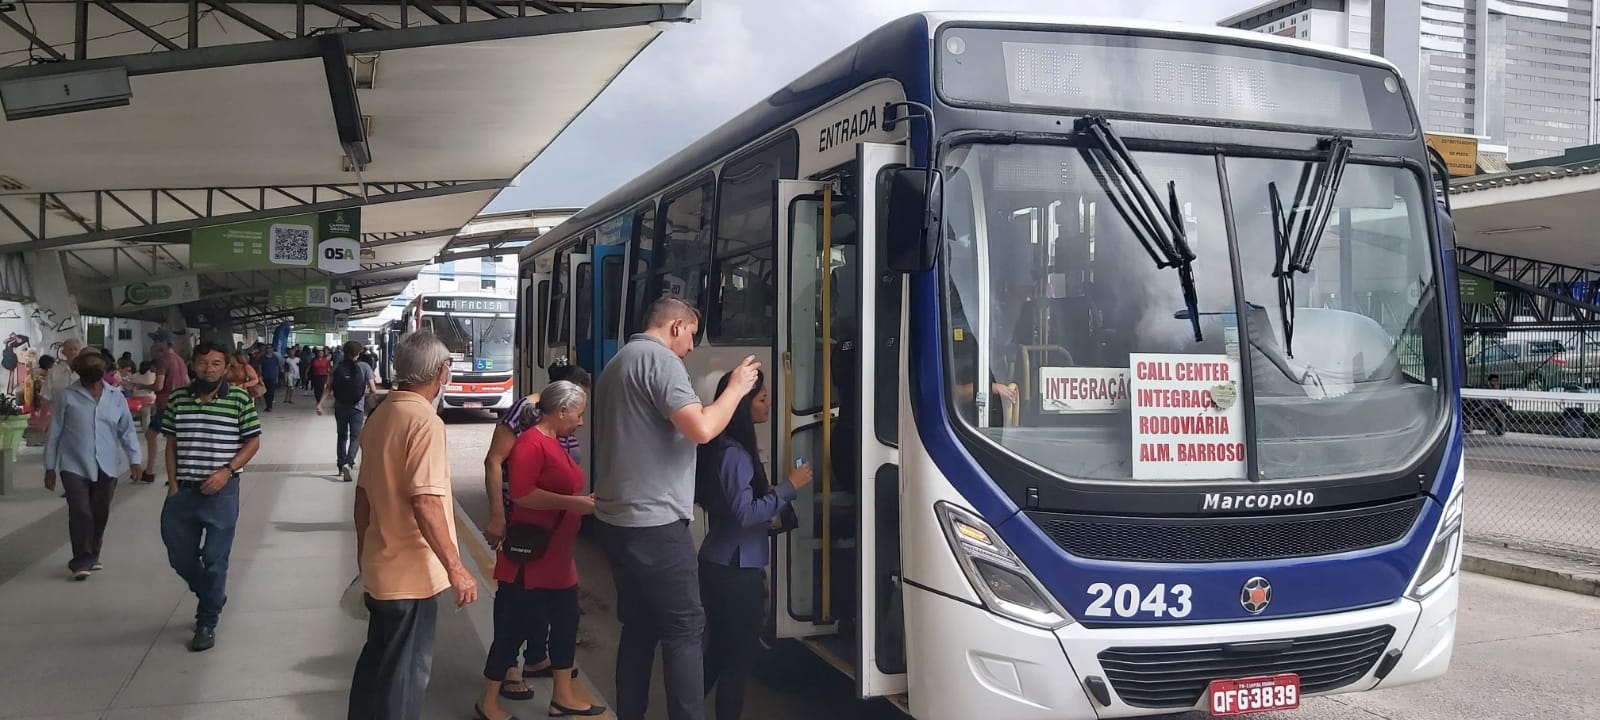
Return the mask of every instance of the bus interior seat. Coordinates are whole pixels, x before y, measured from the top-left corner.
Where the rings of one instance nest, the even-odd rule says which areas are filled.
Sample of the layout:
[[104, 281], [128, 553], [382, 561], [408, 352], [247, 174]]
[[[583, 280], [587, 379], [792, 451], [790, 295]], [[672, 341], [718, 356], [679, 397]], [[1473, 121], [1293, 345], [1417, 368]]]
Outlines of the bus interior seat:
[[1279, 341], [1279, 326], [1273, 322], [1266, 308], [1251, 304], [1249, 314], [1250, 344], [1286, 377], [1298, 383], [1314, 365], [1317, 374], [1339, 376], [1354, 382], [1371, 382], [1394, 378], [1399, 372], [1398, 346], [1394, 338], [1376, 321], [1360, 313], [1328, 308], [1297, 308], [1295, 318], [1293, 356], [1285, 352]]

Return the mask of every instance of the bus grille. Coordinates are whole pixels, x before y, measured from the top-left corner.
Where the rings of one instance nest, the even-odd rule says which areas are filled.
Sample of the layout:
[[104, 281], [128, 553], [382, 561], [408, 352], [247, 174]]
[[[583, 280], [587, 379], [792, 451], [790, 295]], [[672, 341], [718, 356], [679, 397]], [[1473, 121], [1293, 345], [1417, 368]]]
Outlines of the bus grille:
[[1300, 675], [1302, 695], [1334, 690], [1358, 681], [1370, 671], [1392, 638], [1394, 627], [1384, 626], [1342, 633], [1296, 638], [1288, 649], [1270, 652], [1252, 652], [1223, 645], [1205, 645], [1106, 649], [1097, 655], [1111, 685], [1125, 704], [1144, 708], [1188, 708], [1198, 703], [1212, 680], [1235, 679], [1293, 673]]
[[1421, 498], [1359, 509], [1312, 514], [1194, 519], [1134, 518], [1074, 515], [1036, 511], [1026, 513], [1057, 545], [1070, 554], [1087, 559], [1156, 562], [1216, 562], [1275, 559], [1327, 555], [1382, 546], [1401, 540], [1418, 519], [1424, 502]]

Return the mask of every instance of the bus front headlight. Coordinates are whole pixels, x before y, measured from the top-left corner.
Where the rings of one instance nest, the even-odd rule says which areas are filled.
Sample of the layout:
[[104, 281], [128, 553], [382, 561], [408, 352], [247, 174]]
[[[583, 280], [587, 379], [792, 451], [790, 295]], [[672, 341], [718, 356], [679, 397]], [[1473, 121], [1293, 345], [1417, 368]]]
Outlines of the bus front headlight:
[[1059, 606], [987, 523], [967, 511], [942, 502], [935, 508], [951, 547], [964, 573], [987, 608], [993, 612], [1029, 626], [1050, 630], [1062, 627], [1072, 622], [1068, 613]]
[[1410, 599], [1419, 600], [1428, 597], [1459, 571], [1463, 537], [1463, 494], [1459, 477], [1450, 498], [1445, 504], [1443, 516], [1433, 542], [1423, 560], [1407, 595]]

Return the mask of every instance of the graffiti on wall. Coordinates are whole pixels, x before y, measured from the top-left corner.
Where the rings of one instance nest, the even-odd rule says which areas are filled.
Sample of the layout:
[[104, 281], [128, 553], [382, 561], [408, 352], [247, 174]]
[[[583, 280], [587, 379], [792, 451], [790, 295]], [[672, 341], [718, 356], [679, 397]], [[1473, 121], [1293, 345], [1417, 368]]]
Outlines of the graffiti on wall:
[[31, 319], [41, 327], [46, 333], [59, 333], [74, 334], [79, 322], [78, 317], [74, 314], [59, 314], [49, 308], [39, 307], [32, 310]]
[[29, 336], [13, 333], [4, 340], [3, 352], [0, 352], [0, 367], [7, 372], [6, 394], [20, 394], [21, 406], [28, 407], [32, 405], [32, 371], [38, 355], [31, 347], [31, 341]]

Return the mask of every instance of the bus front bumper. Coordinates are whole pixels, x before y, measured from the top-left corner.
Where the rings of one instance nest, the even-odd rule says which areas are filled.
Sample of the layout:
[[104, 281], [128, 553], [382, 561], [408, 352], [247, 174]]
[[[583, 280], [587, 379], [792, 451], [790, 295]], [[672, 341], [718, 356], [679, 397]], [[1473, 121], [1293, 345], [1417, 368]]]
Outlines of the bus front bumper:
[[[1139, 703], [1139, 691], [1156, 685], [1152, 678], [1124, 670], [1114, 679], [1102, 664], [1102, 654], [1116, 649], [1158, 653], [1163, 648], [1214, 646], [1270, 640], [1321, 638], [1301, 646], [1321, 647], [1337, 661], [1343, 659], [1363, 674], [1329, 680], [1326, 688], [1306, 687], [1306, 696], [1355, 692], [1420, 682], [1445, 674], [1453, 651], [1460, 577], [1459, 573], [1423, 601], [1405, 599], [1380, 607], [1311, 617], [1185, 626], [1087, 628], [1076, 623], [1053, 632], [1025, 626], [948, 596], [907, 585], [905, 597], [908, 627], [925, 628], [921, 633], [907, 632], [911, 710], [919, 720], [951, 720], [1000, 716], [1009, 720], [1085, 720], [1170, 714], [1208, 709], [1204, 686], [1211, 680], [1240, 678], [1225, 668], [1233, 659], [1220, 660], [1221, 670], [1208, 671], [1184, 684], [1193, 701], [1168, 700], [1155, 707]], [[1338, 654], [1354, 642], [1370, 649], [1371, 664]], [[1309, 685], [1318, 678], [1312, 662], [1301, 681]], [[1398, 650], [1398, 660], [1385, 659]], [[1158, 687], [1171, 688], [1164, 679]]]

